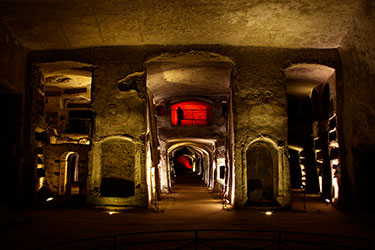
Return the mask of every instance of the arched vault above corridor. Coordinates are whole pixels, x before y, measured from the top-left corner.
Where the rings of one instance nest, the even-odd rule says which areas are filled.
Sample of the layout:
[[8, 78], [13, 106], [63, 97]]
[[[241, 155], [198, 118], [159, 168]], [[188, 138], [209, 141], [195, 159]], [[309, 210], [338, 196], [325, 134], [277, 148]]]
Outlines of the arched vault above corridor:
[[199, 96], [206, 95], [210, 96], [226, 94], [229, 91], [231, 71], [234, 64], [230, 58], [213, 53], [201, 52], [189, 52], [191, 53], [166, 54], [156, 57], [146, 62], [147, 74], [147, 86], [156, 100], [173, 97], [180, 97], [188, 95], [195, 96]]
[[324, 65], [314, 64], [309, 64], [303, 63], [305, 64], [297, 64], [290, 67], [286, 69], [285, 74], [286, 80], [286, 84], [288, 95], [295, 96], [310, 96], [313, 89], [317, 86], [323, 83], [328, 83], [333, 76], [336, 71], [332, 68]]
[[207, 153], [211, 153], [214, 151], [215, 147], [215, 140], [196, 138], [184, 138], [182, 139], [172, 139], [168, 141], [167, 145], [168, 153], [178, 148], [188, 146], [197, 149], [205, 151]]

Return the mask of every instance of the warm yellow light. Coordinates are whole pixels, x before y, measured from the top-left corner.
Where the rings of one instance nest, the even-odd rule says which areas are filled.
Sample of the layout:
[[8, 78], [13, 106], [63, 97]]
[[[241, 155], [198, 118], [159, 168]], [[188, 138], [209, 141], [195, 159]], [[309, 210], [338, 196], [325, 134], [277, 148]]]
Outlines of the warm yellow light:
[[323, 186], [322, 180], [322, 176], [320, 176], [318, 177], [319, 183], [319, 187], [320, 191], [319, 189], [320, 193], [322, 193], [322, 187], [323, 189], [322, 184]]
[[236, 205], [234, 204], [235, 198], [235, 181], [236, 183], [235, 178], [236, 178], [235, 175], [235, 171], [233, 166], [232, 169], [232, 185], [231, 202], [232, 206]]
[[335, 170], [333, 169], [331, 169], [332, 176], [332, 180], [333, 196], [333, 200], [334, 202], [337, 198], [338, 200], [339, 194], [339, 189], [338, 180], [336, 176], [335, 178]]
[[339, 164], [339, 160], [337, 159], [335, 159], [331, 161], [333, 165], [338, 165]]
[[152, 167], [151, 170], [151, 188], [152, 194], [153, 196], [156, 194], [156, 190], [155, 177], [156, 179], [155, 174], [155, 167]]
[[148, 194], [148, 201], [149, 205], [151, 205], [152, 195], [152, 172], [151, 174], [152, 162], [151, 155], [150, 144], [151, 143], [147, 142], [146, 153], [146, 179]]
[[55, 198], [52, 197], [50, 197], [46, 199], [47, 202], [51, 201]]
[[164, 176], [162, 171], [163, 167], [162, 169], [162, 165], [160, 162], [157, 167], [158, 167], [158, 171], [159, 175], [158, 178], [159, 176], [159, 187], [162, 188], [163, 186], [164, 178], [163, 180]]
[[266, 210], [265, 215], [269, 216], [273, 214], [273, 211], [267, 211]]
[[330, 142], [329, 144], [331, 147], [335, 147], [335, 148], [339, 147], [339, 146], [338, 142], [332, 141], [334, 142]]
[[119, 212], [117, 211], [108, 211], [107, 213], [110, 215], [119, 214]]
[[40, 179], [39, 177], [39, 181], [38, 190], [40, 190], [44, 185], [45, 181], [45, 177], [41, 177]]

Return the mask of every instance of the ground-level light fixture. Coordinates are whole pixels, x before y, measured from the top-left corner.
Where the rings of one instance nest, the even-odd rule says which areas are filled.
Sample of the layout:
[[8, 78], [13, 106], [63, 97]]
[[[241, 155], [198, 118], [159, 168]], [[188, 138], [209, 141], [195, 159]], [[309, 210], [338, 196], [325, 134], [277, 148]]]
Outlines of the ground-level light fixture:
[[265, 215], [269, 216], [273, 214], [273, 211], [269, 211], [271, 210], [267, 211], [266, 210]]
[[107, 211], [108, 214], [111, 215], [119, 214], [119, 212], [117, 211]]

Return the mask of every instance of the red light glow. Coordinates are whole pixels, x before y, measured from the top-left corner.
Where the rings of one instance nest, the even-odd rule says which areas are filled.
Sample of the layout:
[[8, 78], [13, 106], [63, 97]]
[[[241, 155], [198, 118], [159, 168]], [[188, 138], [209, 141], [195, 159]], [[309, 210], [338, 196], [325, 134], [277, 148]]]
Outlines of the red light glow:
[[181, 156], [177, 158], [177, 163], [180, 167], [190, 169], [192, 169], [192, 166], [190, 161], [188, 157], [184, 156]]
[[[207, 125], [212, 123], [212, 105], [209, 103], [201, 101], [187, 101], [183, 102], [176, 103], [171, 106], [171, 115], [172, 125]], [[180, 114], [180, 124], [179, 119], [178, 111], [179, 107], [182, 111]]]

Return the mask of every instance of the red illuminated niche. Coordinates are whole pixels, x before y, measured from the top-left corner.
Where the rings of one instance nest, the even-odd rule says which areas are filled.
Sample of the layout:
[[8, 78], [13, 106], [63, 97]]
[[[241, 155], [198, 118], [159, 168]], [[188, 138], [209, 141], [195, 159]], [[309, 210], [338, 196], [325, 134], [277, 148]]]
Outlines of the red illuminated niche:
[[187, 126], [196, 125], [207, 125], [212, 123], [212, 105], [209, 103], [201, 101], [185, 101], [183, 102], [176, 103], [171, 106], [171, 115], [172, 125], [183, 125]]

